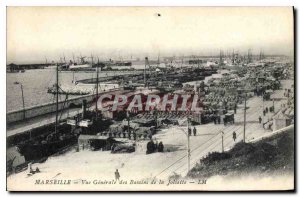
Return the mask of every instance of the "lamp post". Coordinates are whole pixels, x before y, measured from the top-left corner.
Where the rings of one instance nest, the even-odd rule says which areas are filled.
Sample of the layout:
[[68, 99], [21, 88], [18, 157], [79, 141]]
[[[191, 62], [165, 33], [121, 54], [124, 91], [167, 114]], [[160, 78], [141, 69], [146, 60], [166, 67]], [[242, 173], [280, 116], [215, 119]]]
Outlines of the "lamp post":
[[221, 131], [222, 145], [222, 153], [224, 153], [224, 131]]
[[189, 127], [189, 116], [187, 119], [187, 132], [185, 132], [183, 128], [179, 129], [187, 136], [187, 152], [188, 166], [188, 173], [190, 170], [190, 155], [191, 157], [190, 152], [190, 142]]
[[244, 100], [245, 98], [244, 103], [244, 117], [243, 132], [243, 140], [245, 144], [246, 142], [246, 112], [247, 108], [246, 103], [247, 95], [245, 92], [245, 96]]
[[20, 84], [22, 96], [22, 100], [23, 110], [23, 120], [26, 118], [25, 113], [26, 113], [25, 108], [24, 95], [23, 91], [23, 87], [22, 83], [18, 82], [13, 83], [17, 85]]
[[187, 143], [188, 147], [187, 153], [188, 159], [188, 173], [190, 170], [190, 155], [191, 157], [190, 152], [190, 135], [189, 131], [190, 127], [189, 122], [189, 117], [188, 115], [187, 122], [187, 130], [188, 128], [187, 132], [188, 130], [187, 137], [187, 141], [188, 145]]

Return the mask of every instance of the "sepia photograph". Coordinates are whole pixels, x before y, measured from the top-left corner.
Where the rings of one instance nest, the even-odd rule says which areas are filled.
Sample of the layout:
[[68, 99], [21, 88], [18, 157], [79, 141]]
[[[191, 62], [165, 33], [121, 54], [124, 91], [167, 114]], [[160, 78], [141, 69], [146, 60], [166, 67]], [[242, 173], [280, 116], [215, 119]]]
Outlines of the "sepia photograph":
[[61, 6], [6, 6], [6, 191], [209, 191], [295, 191], [295, 62], [294, 7], [141, 7]]

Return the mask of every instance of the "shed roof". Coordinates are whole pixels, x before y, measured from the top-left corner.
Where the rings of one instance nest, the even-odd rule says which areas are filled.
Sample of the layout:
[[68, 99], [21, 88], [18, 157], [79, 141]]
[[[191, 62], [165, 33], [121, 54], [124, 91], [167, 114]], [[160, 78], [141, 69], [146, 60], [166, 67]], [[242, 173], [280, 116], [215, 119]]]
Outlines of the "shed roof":
[[97, 139], [98, 140], [106, 140], [112, 137], [105, 136], [91, 135], [83, 135], [81, 134], [78, 139], [83, 140]]
[[291, 118], [287, 115], [283, 113], [282, 112], [281, 110], [280, 112], [273, 117], [273, 119], [289, 119]]

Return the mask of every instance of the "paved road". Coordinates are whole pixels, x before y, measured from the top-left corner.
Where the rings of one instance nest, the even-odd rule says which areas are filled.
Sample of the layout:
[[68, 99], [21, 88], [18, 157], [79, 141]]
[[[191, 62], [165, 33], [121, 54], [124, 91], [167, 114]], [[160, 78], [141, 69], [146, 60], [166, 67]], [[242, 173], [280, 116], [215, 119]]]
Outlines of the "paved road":
[[[41, 125], [46, 125], [52, 123], [56, 122], [55, 121], [56, 116], [55, 113], [51, 113], [53, 114], [50, 114], [38, 117], [33, 118], [29, 120], [16, 123], [7, 127], [7, 137], [12, 136], [16, 134], [25, 132], [31, 129], [37, 128], [43, 126]], [[67, 109], [62, 115], [59, 112], [59, 118], [61, 116], [61, 120], [65, 119], [70, 116], [74, 116], [81, 112], [82, 111], [81, 108], [76, 108], [78, 109], [70, 109], [68, 113]]]
[[[235, 143], [243, 140], [243, 119], [244, 121], [243, 105], [239, 105], [239, 107], [235, 116], [235, 124], [229, 126], [209, 124], [205, 125], [197, 126], [198, 136], [190, 136], [191, 161], [191, 168], [203, 157], [207, 155], [209, 152], [218, 151], [222, 151], [222, 136], [221, 131], [225, 132], [224, 133], [224, 150], [229, 149], [233, 147]], [[259, 116], [263, 117], [263, 107], [270, 107], [273, 105], [273, 101], [265, 101], [263, 105], [262, 97], [253, 97], [247, 101], [247, 107], [249, 107], [246, 114], [246, 142], [253, 139], [257, 138], [267, 133], [272, 131], [263, 128], [262, 124], [259, 124], [258, 118]], [[187, 161], [186, 150], [183, 154], [178, 156], [177, 158], [161, 164], [162, 167], [160, 172], [156, 176], [157, 178], [161, 177], [165, 178], [174, 173], [185, 175], [188, 170]], [[291, 81], [283, 81], [283, 89], [275, 92], [277, 97], [282, 96], [285, 88], [290, 88]], [[276, 111], [280, 110], [281, 100], [274, 103]], [[182, 136], [180, 137], [186, 141], [186, 137], [181, 131], [177, 131], [177, 135]], [[274, 113], [268, 113], [264, 119], [267, 121], [267, 119], [271, 119]], [[234, 143], [232, 136], [233, 131], [235, 131], [237, 135], [236, 141]]]

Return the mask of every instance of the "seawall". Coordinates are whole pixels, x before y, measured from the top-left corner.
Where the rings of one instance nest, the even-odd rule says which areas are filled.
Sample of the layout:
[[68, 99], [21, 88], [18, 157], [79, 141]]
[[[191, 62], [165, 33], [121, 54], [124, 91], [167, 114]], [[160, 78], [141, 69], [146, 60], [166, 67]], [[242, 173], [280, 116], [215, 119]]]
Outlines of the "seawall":
[[[28, 119], [47, 114], [52, 113], [56, 111], [56, 104], [55, 102], [53, 103], [48, 103], [41, 105], [28, 108], [25, 108], [25, 120]], [[90, 95], [86, 95], [74, 98], [69, 99], [65, 102], [66, 101], [60, 101], [58, 104], [58, 110], [60, 111], [67, 108], [71, 105], [80, 105], [82, 104], [82, 100], [87, 100], [87, 103], [91, 103], [95, 98], [97, 94], [94, 94]], [[14, 123], [12, 122], [23, 121], [24, 119], [24, 110], [22, 110], [24, 109], [7, 112], [6, 117], [6, 123], [9, 124]], [[117, 94], [123, 91], [123, 89], [115, 89], [117, 90], [113, 90], [109, 91], [110, 93]], [[98, 94], [100, 95], [103, 94], [108, 92], [102, 92]]]

